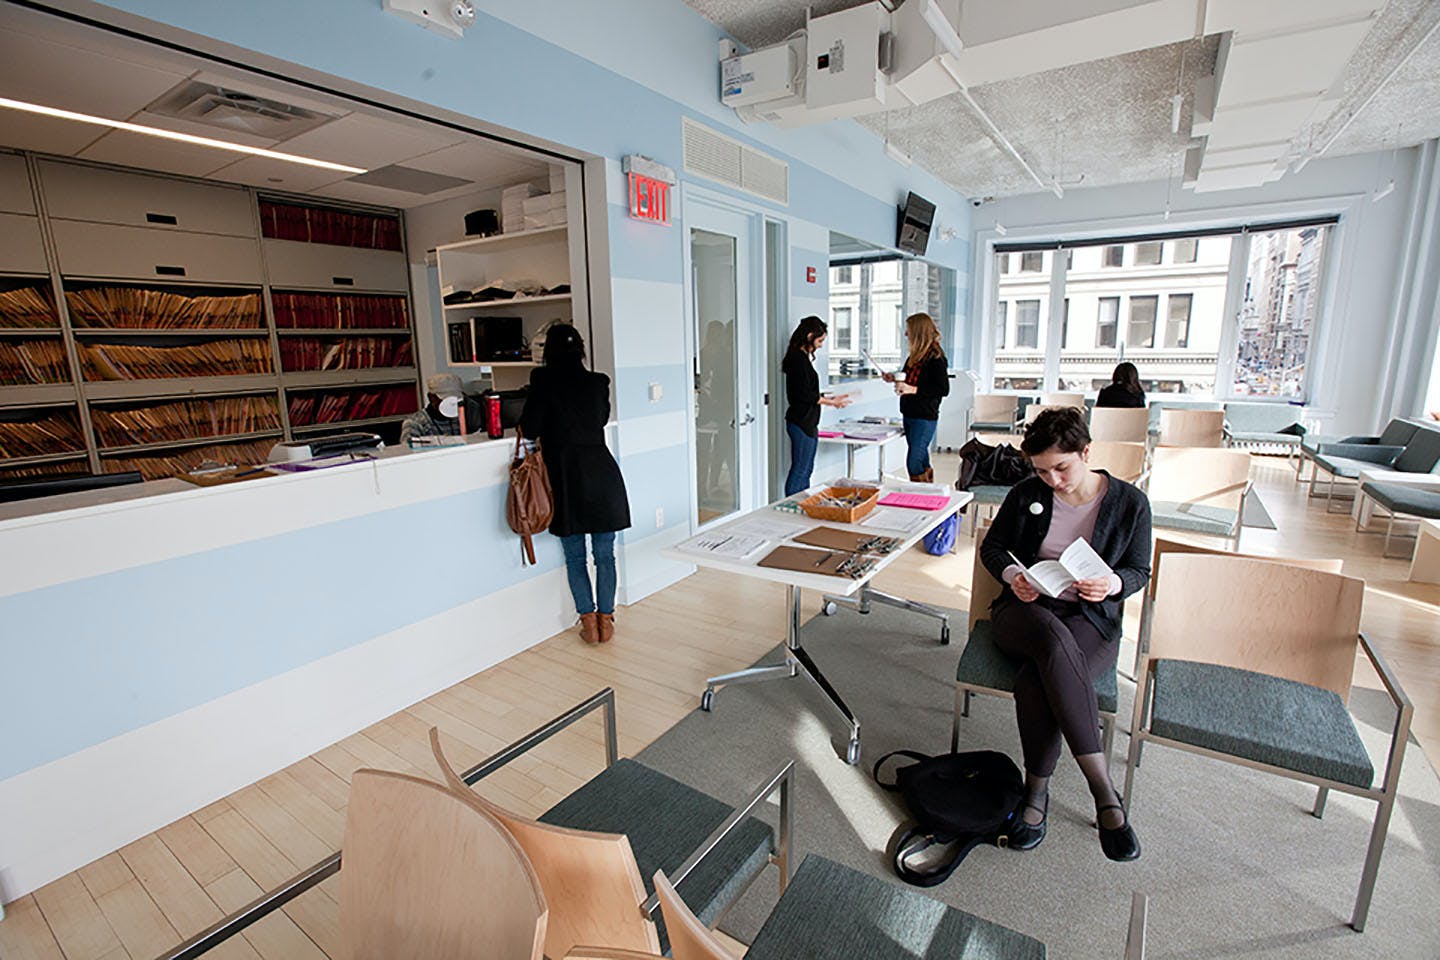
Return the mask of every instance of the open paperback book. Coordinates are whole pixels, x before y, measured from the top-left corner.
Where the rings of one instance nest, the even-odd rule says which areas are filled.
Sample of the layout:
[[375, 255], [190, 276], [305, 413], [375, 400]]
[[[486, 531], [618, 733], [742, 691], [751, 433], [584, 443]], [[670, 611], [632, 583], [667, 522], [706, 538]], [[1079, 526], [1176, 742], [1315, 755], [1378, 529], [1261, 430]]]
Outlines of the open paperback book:
[[1078, 538], [1065, 549], [1057, 560], [1040, 561], [1029, 567], [1020, 562], [1013, 553], [1009, 553], [1011, 560], [1021, 568], [1027, 580], [1043, 594], [1056, 599], [1068, 588], [1080, 580], [1110, 577], [1113, 571], [1084, 538]]

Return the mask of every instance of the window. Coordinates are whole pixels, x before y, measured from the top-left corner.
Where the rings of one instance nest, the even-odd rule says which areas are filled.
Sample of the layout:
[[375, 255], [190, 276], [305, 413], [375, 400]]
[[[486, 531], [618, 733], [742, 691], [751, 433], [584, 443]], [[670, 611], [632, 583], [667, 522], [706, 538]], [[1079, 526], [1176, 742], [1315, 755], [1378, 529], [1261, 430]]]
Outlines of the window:
[[832, 326], [833, 342], [832, 346], [833, 350], [846, 351], [853, 350], [852, 327], [853, 309], [848, 307], [832, 308]]
[[1158, 297], [1154, 296], [1132, 296], [1130, 299], [1126, 343], [1127, 348], [1154, 347], [1154, 336]]
[[1245, 283], [1232, 388], [1234, 394], [1278, 398], [1303, 398], [1309, 348], [1319, 305], [1325, 249], [1330, 227], [1324, 225], [1250, 234]]
[[1021, 300], [1016, 302], [1016, 322], [1015, 347], [1034, 349], [1039, 346], [1039, 324], [1040, 300]]
[[832, 280], [837, 285], [853, 285], [854, 281], [853, 276], [853, 268], [850, 266], [841, 266], [833, 268], [832, 273]]
[[1111, 268], [1123, 267], [1124, 251], [1123, 245], [1113, 245], [1105, 247], [1103, 255], [1103, 266]]
[[995, 350], [1003, 350], [1006, 346], [1006, 339], [1008, 315], [1008, 303], [1002, 300], [997, 303], [996, 322]]
[[1001, 252], [998, 256], [999, 274], [1010, 274], [1010, 254]]
[[1139, 266], [1151, 266], [1160, 265], [1162, 257], [1163, 243], [1159, 241], [1152, 242], [1142, 242], [1134, 245], [1134, 265]]
[[1037, 273], [1042, 271], [1043, 267], [1044, 255], [1042, 251], [1027, 251], [1020, 254], [1020, 272], [1025, 273]]
[[1198, 238], [1186, 238], [1174, 241], [1172, 251], [1172, 262], [1176, 264], [1184, 264], [1195, 263], [1197, 259], [1198, 243]]
[[1097, 348], [1116, 346], [1116, 335], [1118, 320], [1120, 299], [1116, 297], [1105, 297], [1098, 300], [1097, 330], [1096, 343]]
[[1166, 348], [1184, 348], [1187, 344], [1193, 294], [1170, 294], [1167, 299], [1167, 319], [1164, 343]]

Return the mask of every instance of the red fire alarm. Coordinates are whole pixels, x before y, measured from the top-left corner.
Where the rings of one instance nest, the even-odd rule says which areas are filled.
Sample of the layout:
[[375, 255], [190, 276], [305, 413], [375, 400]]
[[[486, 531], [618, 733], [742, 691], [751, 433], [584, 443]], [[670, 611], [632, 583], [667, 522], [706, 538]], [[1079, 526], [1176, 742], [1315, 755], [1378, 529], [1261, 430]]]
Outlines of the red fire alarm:
[[626, 156], [623, 162], [623, 168], [628, 177], [629, 193], [629, 210], [631, 217], [643, 221], [665, 225], [670, 224], [670, 189], [677, 181], [674, 171], [660, 164], [640, 156]]
[[806, 283], [813, 284], [817, 282], [817, 272], [815, 267], [811, 266], [806, 268]]

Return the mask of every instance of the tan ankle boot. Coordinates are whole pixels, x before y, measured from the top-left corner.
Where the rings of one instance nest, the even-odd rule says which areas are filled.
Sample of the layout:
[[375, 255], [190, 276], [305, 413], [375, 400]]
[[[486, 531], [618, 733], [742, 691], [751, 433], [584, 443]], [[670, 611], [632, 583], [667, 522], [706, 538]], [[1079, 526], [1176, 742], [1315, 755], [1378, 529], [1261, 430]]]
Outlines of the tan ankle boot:
[[614, 635], [614, 614], [598, 613], [599, 642], [604, 643], [612, 640]]
[[599, 642], [601, 638], [597, 621], [598, 613], [593, 612], [580, 615], [581, 638], [588, 644], [594, 644]]

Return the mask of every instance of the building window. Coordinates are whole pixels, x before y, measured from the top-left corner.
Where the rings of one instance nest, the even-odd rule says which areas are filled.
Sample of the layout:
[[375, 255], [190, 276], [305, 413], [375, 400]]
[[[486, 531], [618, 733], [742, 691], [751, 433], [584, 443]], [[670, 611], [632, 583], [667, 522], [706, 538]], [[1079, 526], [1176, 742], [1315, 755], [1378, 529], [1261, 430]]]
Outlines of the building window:
[[1154, 334], [1158, 300], [1158, 296], [1131, 296], [1126, 341], [1127, 348], [1150, 348], [1154, 346]]
[[833, 277], [833, 282], [837, 285], [852, 285], [854, 281], [853, 278], [853, 268], [849, 266], [834, 267], [832, 271]]
[[1172, 262], [1178, 264], [1195, 263], [1197, 259], [1198, 243], [1198, 238], [1187, 238], [1174, 241], [1172, 251]]
[[1107, 347], [1112, 348], [1116, 346], [1116, 340], [1120, 297], [1103, 297], [1098, 300], [1097, 328], [1096, 343], [1097, 348]]
[[997, 303], [996, 320], [996, 339], [995, 350], [1003, 350], [1006, 346], [1006, 340], [1008, 316], [1008, 303], [1002, 300]]
[[1000, 253], [998, 256], [1000, 274], [1006, 274], [1010, 273], [1010, 253]]
[[1020, 254], [1020, 271], [1027, 273], [1038, 273], [1042, 271], [1043, 267], [1043, 251], [1027, 251]]
[[1103, 261], [1103, 266], [1108, 267], [1122, 267], [1124, 258], [1124, 249], [1123, 245], [1111, 245], [1104, 248]]
[[1036, 299], [1016, 301], [1016, 348], [1038, 348], [1039, 315], [1040, 301]]
[[1160, 265], [1162, 257], [1163, 243], [1159, 241], [1143, 242], [1135, 244], [1134, 261], [1135, 266], [1153, 266]]
[[849, 307], [840, 307], [832, 309], [832, 323], [834, 341], [833, 345], [836, 350], [847, 351], [852, 350], [852, 325], [853, 309]]
[[1193, 294], [1170, 294], [1167, 301], [1167, 322], [1165, 332], [1165, 348], [1185, 348], [1187, 345]]

